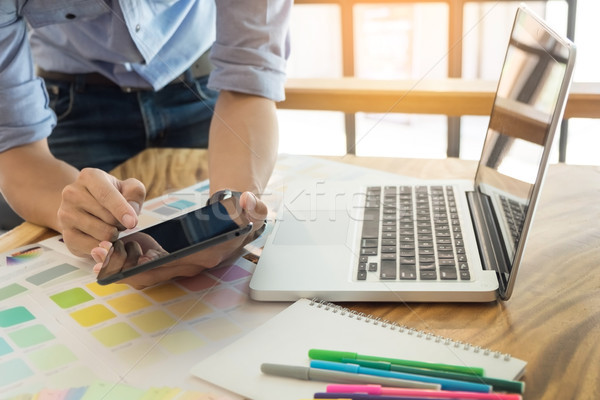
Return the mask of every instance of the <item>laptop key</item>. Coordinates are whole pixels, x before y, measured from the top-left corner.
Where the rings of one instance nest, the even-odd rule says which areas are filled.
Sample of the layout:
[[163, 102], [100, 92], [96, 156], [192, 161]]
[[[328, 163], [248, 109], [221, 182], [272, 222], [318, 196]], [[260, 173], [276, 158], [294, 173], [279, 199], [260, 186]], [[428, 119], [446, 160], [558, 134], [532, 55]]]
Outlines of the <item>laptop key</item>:
[[361, 248], [361, 255], [372, 256], [374, 256], [378, 254], [378, 252], [377, 248]]
[[417, 277], [416, 272], [415, 266], [402, 266], [401, 264], [400, 271], [400, 279], [405, 280], [416, 280]]
[[385, 280], [395, 280], [397, 276], [396, 265], [396, 261], [384, 260], [381, 261], [380, 272], [380, 279]]
[[365, 239], [375, 239], [379, 237], [379, 226], [378, 222], [370, 221], [365, 221], [363, 225], [362, 234], [362, 238]]
[[362, 239], [361, 243], [361, 247], [364, 248], [368, 248], [377, 247], [378, 245], [378, 240], [376, 239], [366, 238], [368, 239]]
[[431, 264], [435, 263], [435, 258], [432, 256], [420, 256], [419, 258], [420, 262], [429, 264], [430, 262]]
[[437, 278], [437, 274], [435, 270], [420, 270], [419, 275], [421, 280], [436, 280]]
[[456, 269], [440, 268], [440, 278], [443, 280], [457, 280], [458, 277]]

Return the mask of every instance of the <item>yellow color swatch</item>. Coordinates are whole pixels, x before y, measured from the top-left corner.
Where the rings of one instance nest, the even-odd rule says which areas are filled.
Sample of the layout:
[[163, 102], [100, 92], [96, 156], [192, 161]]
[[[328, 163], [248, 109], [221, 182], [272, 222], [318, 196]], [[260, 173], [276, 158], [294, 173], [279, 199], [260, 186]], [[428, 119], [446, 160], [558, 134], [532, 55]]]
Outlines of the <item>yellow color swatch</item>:
[[125, 284], [120, 284], [100, 285], [96, 282], [93, 282], [86, 285], [87, 288], [94, 293], [99, 296], [105, 296], [125, 290], [126, 290], [130, 287]]
[[193, 350], [203, 346], [204, 344], [203, 340], [189, 331], [181, 331], [177, 332], [170, 333], [161, 338], [160, 345], [171, 353], [176, 354], [182, 354]]
[[136, 338], [140, 336], [140, 334], [127, 324], [122, 322], [105, 327], [101, 328], [92, 332], [92, 335], [103, 344], [108, 347], [113, 347], [123, 343], [127, 342]]
[[176, 323], [176, 320], [163, 311], [161, 310], [154, 311], [135, 316], [130, 318], [130, 321], [143, 331], [149, 333], [160, 331], [168, 328], [172, 326]]
[[192, 320], [194, 319], [213, 312], [212, 308], [197, 299], [189, 299], [167, 306], [167, 309], [174, 314], [180, 319], [186, 321]]
[[116, 315], [111, 311], [103, 305], [97, 304], [92, 306], [81, 309], [71, 313], [71, 317], [77, 321], [81, 326], [88, 327], [92, 326], [115, 317]]
[[111, 299], [106, 302], [120, 313], [128, 313], [142, 309], [151, 305], [152, 303], [147, 299], [143, 296], [137, 293], [133, 293]]
[[156, 346], [155, 340], [145, 340], [142, 338], [131, 342], [114, 353], [119, 356], [119, 358], [130, 365], [134, 365], [138, 368], [146, 368], [154, 366], [158, 364], [164, 365], [165, 360], [168, 355], [165, 351], [158, 346]]
[[148, 289], [144, 290], [144, 293], [149, 296], [153, 299], [158, 302], [163, 302], [177, 298], [182, 296], [186, 294], [184, 290], [177, 286], [173, 284], [163, 284], [161, 285], [152, 287]]

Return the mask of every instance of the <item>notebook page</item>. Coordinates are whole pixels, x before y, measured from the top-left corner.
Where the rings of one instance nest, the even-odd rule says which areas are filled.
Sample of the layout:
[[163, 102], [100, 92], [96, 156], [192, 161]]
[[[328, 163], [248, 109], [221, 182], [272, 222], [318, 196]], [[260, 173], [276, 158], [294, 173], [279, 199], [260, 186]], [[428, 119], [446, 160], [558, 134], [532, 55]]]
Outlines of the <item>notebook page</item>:
[[315, 348], [355, 352], [362, 354], [449, 364], [482, 367], [486, 376], [514, 380], [523, 374], [526, 362], [507, 355], [399, 326], [383, 321], [372, 319], [335, 305], [300, 299], [261, 326], [250, 332], [235, 342], [195, 365], [190, 372], [195, 376], [251, 399], [274, 400], [309, 398], [316, 392], [325, 390], [327, 382], [305, 381], [265, 375], [260, 372], [261, 363], [273, 363], [304, 366], [309, 366], [308, 349]]

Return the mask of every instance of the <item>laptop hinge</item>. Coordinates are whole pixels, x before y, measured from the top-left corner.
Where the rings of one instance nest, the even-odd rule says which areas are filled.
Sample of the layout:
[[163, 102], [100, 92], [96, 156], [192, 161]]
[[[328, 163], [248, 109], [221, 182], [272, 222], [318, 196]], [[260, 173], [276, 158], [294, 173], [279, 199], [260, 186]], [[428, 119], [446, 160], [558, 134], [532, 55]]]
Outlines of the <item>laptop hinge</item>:
[[497, 271], [500, 293], [505, 292], [509, 274], [510, 265], [506, 249], [499, 232], [499, 225], [493, 210], [491, 202], [488, 196], [479, 192], [468, 192], [466, 193], [474, 228], [481, 260], [484, 269]]

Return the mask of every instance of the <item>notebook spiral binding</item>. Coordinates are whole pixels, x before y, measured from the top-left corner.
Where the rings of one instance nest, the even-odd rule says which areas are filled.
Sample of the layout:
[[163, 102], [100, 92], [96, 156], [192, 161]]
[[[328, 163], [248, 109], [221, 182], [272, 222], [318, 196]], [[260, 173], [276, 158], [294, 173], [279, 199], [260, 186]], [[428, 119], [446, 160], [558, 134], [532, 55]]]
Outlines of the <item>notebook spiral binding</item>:
[[369, 315], [337, 305], [333, 303], [317, 299], [311, 299], [309, 304], [341, 315], [356, 319], [358, 321], [362, 321], [368, 324], [378, 325], [385, 329], [396, 330], [400, 333], [405, 333], [409, 335], [414, 335], [420, 338], [425, 338], [425, 340], [433, 340], [437, 343], [442, 342], [448, 346], [452, 346], [457, 349], [461, 348], [466, 351], [472, 351], [476, 353], [484, 352], [482, 353], [487, 356], [491, 355], [495, 358], [502, 358], [506, 361], [511, 360], [511, 355], [472, 345], [461, 341], [457, 341], [427, 332], [402, 325], [392, 321]]

